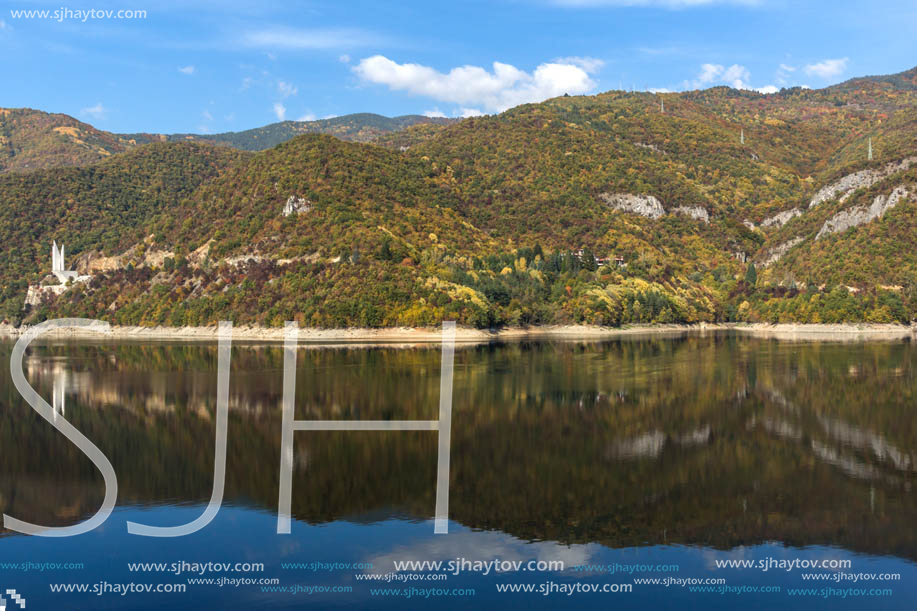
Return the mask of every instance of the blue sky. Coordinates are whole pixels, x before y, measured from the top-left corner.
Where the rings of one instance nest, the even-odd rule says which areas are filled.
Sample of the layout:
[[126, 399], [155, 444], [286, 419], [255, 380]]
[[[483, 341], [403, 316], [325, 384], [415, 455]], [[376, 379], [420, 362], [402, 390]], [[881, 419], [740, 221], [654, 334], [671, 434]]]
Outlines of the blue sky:
[[[391, 2], [348, 0], [314, 2], [134, 0], [92, 2], [7, 0], [0, 2], [0, 55], [3, 59], [0, 107], [28, 107], [69, 114], [103, 129], [120, 132], [216, 132], [246, 129], [284, 119], [310, 119], [366, 111], [389, 115], [420, 113], [455, 116], [497, 112], [517, 104], [561, 94], [593, 93], [621, 87], [672, 91], [723, 84], [766, 91], [785, 86], [821, 87], [861, 75], [899, 72], [917, 65], [917, 3], [907, 0], [882, 2], [761, 0], [506, 0], [450, 2]], [[89, 9], [147, 11], [144, 18], [119, 19], [78, 14]], [[13, 10], [70, 11], [63, 19], [14, 16]]]

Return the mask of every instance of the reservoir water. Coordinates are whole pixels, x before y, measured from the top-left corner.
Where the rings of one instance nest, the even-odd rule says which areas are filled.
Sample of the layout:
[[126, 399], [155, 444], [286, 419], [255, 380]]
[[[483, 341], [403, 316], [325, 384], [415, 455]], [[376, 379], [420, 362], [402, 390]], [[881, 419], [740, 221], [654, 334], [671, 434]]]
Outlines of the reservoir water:
[[[911, 609], [917, 590], [917, 347], [911, 342], [806, 343], [755, 339], [720, 333], [674, 337], [636, 337], [613, 341], [552, 341], [458, 346], [455, 350], [449, 488], [449, 534], [433, 534], [438, 434], [430, 431], [297, 431], [294, 440], [291, 535], [277, 534], [283, 371], [283, 346], [234, 343], [231, 362], [226, 481], [223, 504], [215, 520], [196, 534], [168, 539], [129, 535], [126, 520], [164, 527], [188, 523], [200, 515], [210, 498], [213, 482], [217, 377], [217, 344], [35, 341], [23, 362], [27, 380], [109, 458], [118, 476], [117, 508], [101, 527], [83, 536], [54, 539], [1, 531], [0, 586], [25, 596], [29, 609], [367, 608], [459, 608], [525, 605], [529, 608], [758, 608]], [[433, 420], [439, 416], [440, 347], [301, 346], [296, 373], [296, 418], [332, 420]], [[96, 513], [104, 495], [103, 478], [93, 463], [18, 396], [9, 372], [11, 342], [0, 343], [0, 509], [11, 517], [49, 526], [72, 525]], [[117, 592], [114, 584], [184, 585], [185, 592]], [[395, 570], [400, 562], [443, 562], [438, 570]], [[59, 585], [87, 585], [87, 592], [52, 592]]]

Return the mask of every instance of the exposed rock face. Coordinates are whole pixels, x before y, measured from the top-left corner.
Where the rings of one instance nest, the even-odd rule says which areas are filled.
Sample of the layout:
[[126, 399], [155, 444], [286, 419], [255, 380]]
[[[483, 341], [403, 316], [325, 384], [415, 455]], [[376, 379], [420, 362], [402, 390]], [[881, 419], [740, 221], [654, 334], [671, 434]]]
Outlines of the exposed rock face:
[[237, 256], [227, 258], [222, 261], [231, 266], [238, 266], [251, 263], [261, 263], [266, 259], [260, 255], [250, 254]]
[[117, 270], [123, 267], [120, 256], [105, 257], [100, 251], [96, 251], [87, 253], [77, 261], [76, 268], [80, 273], [93, 274], [99, 272], [105, 272]]
[[869, 187], [888, 176], [907, 169], [917, 162], [917, 157], [911, 157], [887, 164], [884, 168], [877, 170], [863, 170], [849, 174], [832, 183], [821, 188], [812, 199], [809, 205], [810, 209], [841, 194], [840, 201], [845, 201], [856, 189]]
[[312, 202], [304, 198], [299, 198], [293, 195], [291, 195], [286, 202], [283, 211], [283, 216], [289, 216], [293, 214], [299, 214], [311, 211], [313, 206]]
[[[661, 203], [656, 197], [650, 195], [639, 195], [623, 193], [600, 193], [599, 198], [612, 207], [623, 212], [633, 213], [653, 219], [657, 219], [667, 214]], [[670, 211], [674, 214], [678, 214], [709, 223], [709, 214], [705, 208], [697, 206], [679, 206]]]
[[802, 214], [801, 210], [796, 208], [784, 211], [765, 219], [761, 223], [761, 227], [779, 227], [783, 225], [793, 218]]
[[162, 267], [166, 258], [175, 258], [174, 252], [151, 247], [143, 248], [144, 243], [137, 243], [118, 255], [107, 257], [100, 251], [91, 251], [83, 254], [76, 262], [76, 270], [82, 274], [90, 274], [103, 273], [125, 268], [129, 264], [136, 266], [143, 265], [151, 267]]
[[818, 240], [828, 234], [842, 232], [848, 229], [882, 217], [886, 211], [894, 207], [902, 199], [909, 196], [908, 190], [903, 185], [895, 188], [888, 196], [878, 194], [870, 206], [858, 206], [839, 212], [826, 221], [816, 236]]
[[615, 209], [625, 212], [633, 213], [655, 219], [662, 217], [666, 213], [660, 201], [652, 195], [638, 195], [622, 193], [617, 194], [605, 193], [599, 195], [600, 199]]
[[796, 237], [788, 241], [773, 248], [766, 252], [760, 264], [762, 267], [766, 267], [775, 263], [792, 248], [803, 241], [803, 237]]
[[39, 306], [45, 298], [60, 295], [70, 287], [64, 284], [57, 285], [42, 286], [40, 285], [31, 285], [28, 287], [24, 306]]
[[704, 222], [705, 223], [709, 223], [709, 214], [706, 209], [699, 207], [680, 206], [673, 209], [672, 212], [693, 218]]
[[166, 258], [174, 258], [174, 252], [163, 250], [151, 250], [146, 251], [144, 254], [144, 264], [151, 267], [163, 267]]
[[201, 265], [209, 255], [210, 248], [214, 240], [211, 237], [208, 241], [187, 256], [187, 260], [194, 265]]
[[634, 145], [651, 150], [655, 152], [665, 154], [665, 152], [657, 146], [653, 144], [649, 144], [640, 142], [634, 142]]

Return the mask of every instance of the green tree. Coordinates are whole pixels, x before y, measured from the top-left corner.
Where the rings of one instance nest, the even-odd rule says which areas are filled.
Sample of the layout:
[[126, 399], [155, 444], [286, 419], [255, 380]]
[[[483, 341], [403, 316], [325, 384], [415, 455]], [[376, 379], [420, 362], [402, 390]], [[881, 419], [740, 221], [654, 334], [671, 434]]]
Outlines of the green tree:
[[745, 277], [745, 281], [750, 287], [754, 287], [757, 282], [757, 272], [755, 266], [753, 262], [749, 262], [746, 272]]

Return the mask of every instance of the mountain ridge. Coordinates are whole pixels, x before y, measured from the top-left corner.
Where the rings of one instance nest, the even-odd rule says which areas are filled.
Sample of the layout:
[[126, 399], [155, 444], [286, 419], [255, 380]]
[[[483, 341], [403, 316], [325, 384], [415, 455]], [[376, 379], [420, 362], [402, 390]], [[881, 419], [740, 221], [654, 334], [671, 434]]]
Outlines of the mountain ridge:
[[220, 144], [243, 150], [256, 151], [271, 148], [296, 136], [307, 133], [327, 133], [343, 139], [358, 142], [373, 142], [387, 135], [418, 125], [434, 127], [446, 125], [455, 120], [414, 115], [387, 117], [372, 113], [358, 113], [311, 121], [283, 121], [241, 131], [212, 134], [195, 134], [187, 133], [167, 134], [139, 133], [123, 134], [103, 131], [68, 115], [60, 113], [49, 113], [29, 108], [0, 108], [0, 173], [11, 171], [28, 171], [53, 167], [82, 166], [98, 162], [113, 154], [121, 153], [137, 145], [158, 142], [193, 141]]
[[[2, 275], [5, 318], [30, 322], [62, 314], [104, 318], [120, 324], [199, 326], [227, 317], [242, 323], [276, 326], [289, 319], [314, 327], [428, 325], [448, 317], [473, 326], [585, 323], [611, 325], [661, 322], [906, 322], [917, 318], [917, 257], [910, 246], [917, 237], [917, 168], [906, 161], [917, 156], [917, 92], [906, 84], [907, 71], [888, 79], [853, 79], [845, 88], [789, 89], [770, 95], [724, 88], [661, 94], [612, 91], [592, 96], [566, 96], [444, 125], [414, 125], [379, 137], [377, 144], [350, 142], [318, 132], [299, 135], [265, 151], [250, 153], [199, 142], [146, 143], [79, 170], [46, 169], [0, 175], [0, 235], [24, 249]], [[36, 286], [47, 266], [43, 253], [51, 238], [65, 243], [92, 280], [23, 307], [24, 283]], [[105, 233], [67, 237], [80, 228], [64, 216], [24, 234], [14, 224], [51, 201], [74, 207], [84, 217], [95, 209], [109, 215]], [[107, 193], [118, 193], [122, 218], [108, 214]], [[209, 170], [190, 182], [185, 165], [189, 159]]]

